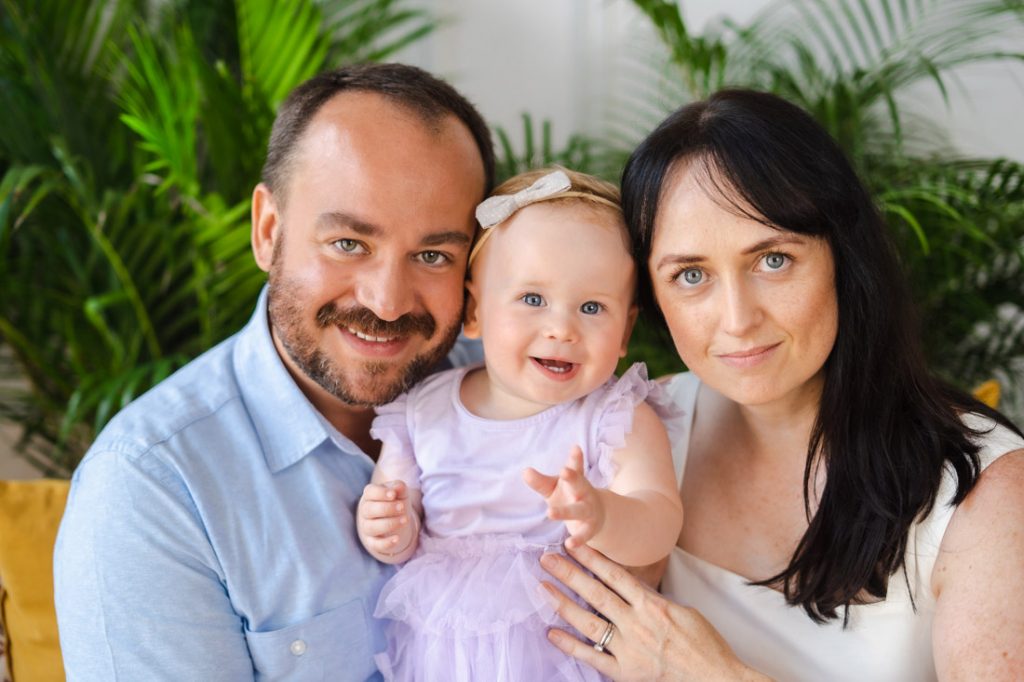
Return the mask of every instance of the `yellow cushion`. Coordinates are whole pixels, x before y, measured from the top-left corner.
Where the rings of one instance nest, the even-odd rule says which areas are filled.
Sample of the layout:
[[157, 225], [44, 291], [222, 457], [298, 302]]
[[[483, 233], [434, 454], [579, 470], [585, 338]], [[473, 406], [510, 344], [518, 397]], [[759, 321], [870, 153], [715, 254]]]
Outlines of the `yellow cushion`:
[[53, 595], [52, 554], [58, 528], [65, 507], [69, 486], [69, 481], [43, 479], [28, 481], [0, 481], [0, 582], [3, 588], [0, 610], [8, 643], [7, 651], [14, 682], [65, 680], [59, 645]]
[[999, 382], [995, 380], [988, 380], [975, 388], [973, 392], [974, 397], [994, 409], [998, 407], [1001, 395], [1000, 386]]

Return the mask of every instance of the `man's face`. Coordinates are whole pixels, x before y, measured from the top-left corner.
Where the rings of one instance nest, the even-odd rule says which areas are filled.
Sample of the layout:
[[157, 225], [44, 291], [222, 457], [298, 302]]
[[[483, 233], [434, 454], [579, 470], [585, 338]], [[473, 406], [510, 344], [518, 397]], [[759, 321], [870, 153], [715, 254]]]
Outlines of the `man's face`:
[[[431, 124], [376, 94], [356, 92], [337, 95], [320, 109], [301, 138], [295, 163], [288, 176], [284, 207], [270, 196], [254, 202], [254, 246], [259, 264], [269, 270], [269, 314], [275, 342], [293, 375], [316, 404], [329, 395], [353, 407], [387, 403], [416, 382], [451, 349], [461, 325], [465, 265], [474, 230], [473, 212], [484, 191], [483, 161], [469, 130], [453, 115]], [[256, 235], [262, 229], [270, 238], [262, 241]]]

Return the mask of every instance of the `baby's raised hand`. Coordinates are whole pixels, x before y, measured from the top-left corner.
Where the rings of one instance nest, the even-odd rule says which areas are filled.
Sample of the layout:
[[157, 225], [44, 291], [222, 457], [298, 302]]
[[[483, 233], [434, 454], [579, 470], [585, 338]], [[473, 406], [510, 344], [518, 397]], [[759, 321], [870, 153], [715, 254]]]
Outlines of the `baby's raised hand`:
[[382, 484], [369, 484], [365, 487], [357, 509], [357, 530], [362, 541], [367, 550], [374, 554], [392, 555], [408, 546], [412, 539], [410, 533], [415, 524], [410, 524], [408, 493], [408, 488], [403, 481], [390, 481]]
[[565, 544], [570, 549], [580, 547], [592, 539], [603, 528], [605, 511], [604, 505], [598, 492], [585, 477], [583, 471], [583, 455], [580, 446], [575, 446], [569, 456], [567, 463], [558, 476], [549, 476], [541, 473], [531, 467], [523, 471], [524, 482], [548, 501], [548, 518], [565, 521], [569, 536]]

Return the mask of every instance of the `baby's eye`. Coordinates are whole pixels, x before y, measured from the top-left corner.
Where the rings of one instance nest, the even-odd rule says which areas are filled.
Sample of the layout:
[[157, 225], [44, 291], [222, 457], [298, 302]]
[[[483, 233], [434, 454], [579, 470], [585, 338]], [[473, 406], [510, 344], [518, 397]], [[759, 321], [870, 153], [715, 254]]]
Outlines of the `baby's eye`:
[[537, 307], [544, 305], [544, 300], [542, 296], [538, 294], [534, 293], [527, 293], [520, 298], [525, 304], [530, 306]]
[[587, 315], [595, 315], [599, 313], [604, 308], [600, 303], [592, 301], [588, 301], [581, 305], [580, 310], [583, 313]]
[[763, 261], [770, 270], [778, 270], [785, 266], [789, 258], [785, 254], [779, 253], [769, 253], [764, 256]]
[[693, 286], [698, 284], [704, 279], [704, 272], [698, 268], [687, 268], [681, 272], [678, 278], [682, 280], [687, 285]]

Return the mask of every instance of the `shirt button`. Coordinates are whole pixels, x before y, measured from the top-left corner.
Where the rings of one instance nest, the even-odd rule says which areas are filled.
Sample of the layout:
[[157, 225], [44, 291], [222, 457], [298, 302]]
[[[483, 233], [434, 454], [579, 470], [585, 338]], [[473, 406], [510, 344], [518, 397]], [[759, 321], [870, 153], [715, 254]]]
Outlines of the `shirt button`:
[[307, 645], [303, 640], [297, 639], [291, 643], [290, 648], [290, 652], [295, 656], [301, 656], [305, 653], [307, 649]]

